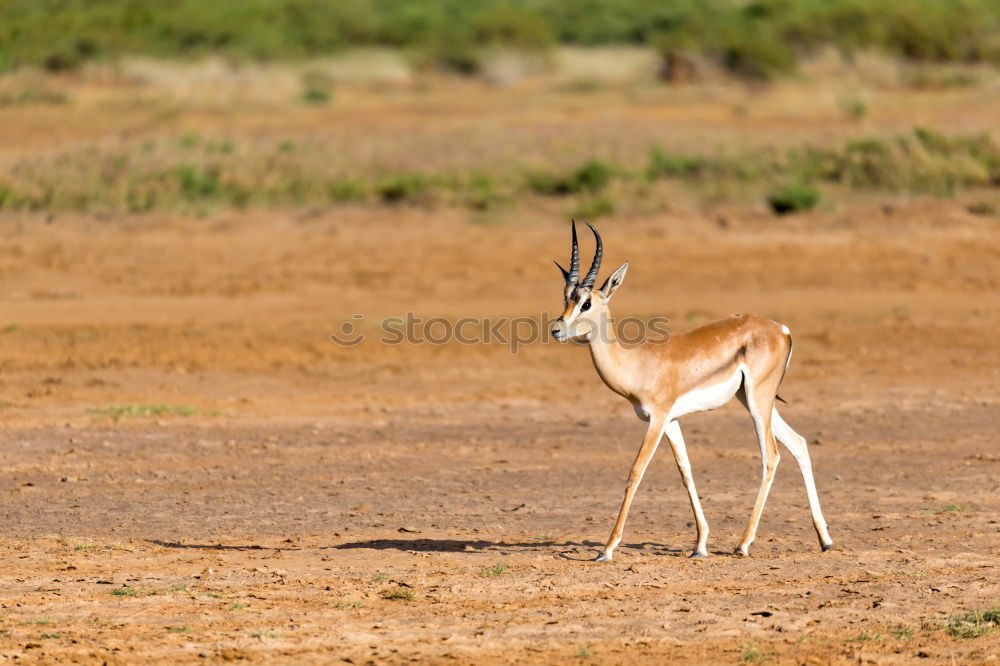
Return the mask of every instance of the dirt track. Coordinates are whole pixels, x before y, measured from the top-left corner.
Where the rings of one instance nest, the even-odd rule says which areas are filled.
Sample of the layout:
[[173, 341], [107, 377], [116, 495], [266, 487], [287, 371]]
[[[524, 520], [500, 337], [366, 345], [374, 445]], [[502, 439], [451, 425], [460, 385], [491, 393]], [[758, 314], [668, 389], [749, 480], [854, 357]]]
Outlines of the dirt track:
[[[376, 318], [395, 313], [537, 315], [560, 305], [558, 274], [546, 261], [565, 254], [566, 229], [558, 223], [480, 228], [439, 215], [400, 209], [411, 223], [400, 226], [377, 211], [307, 219], [223, 219], [209, 234], [190, 236], [190, 223], [151, 220], [141, 229], [70, 220], [52, 227], [5, 225], [3, 321], [3, 419], [2, 655], [24, 661], [171, 661], [214, 659], [491, 662], [738, 662], [758, 654], [774, 662], [967, 663], [998, 658], [1000, 631], [968, 641], [951, 638], [941, 627], [948, 614], [996, 605], [998, 540], [997, 369], [998, 286], [996, 221], [968, 215], [959, 203], [918, 203], [883, 218], [865, 208], [791, 221], [737, 217], [723, 230], [711, 218], [638, 220], [603, 226], [610, 265], [628, 257], [633, 265], [615, 314], [669, 314], [681, 328], [736, 310], [759, 311], [791, 326], [797, 353], [784, 386], [786, 418], [809, 439], [836, 551], [818, 552], [800, 480], [789, 456], [782, 465], [750, 560], [728, 556], [749, 513], [759, 470], [750, 421], [736, 406], [684, 419], [689, 448], [712, 533], [707, 561], [685, 558], [694, 538], [686, 501], [670, 458], [658, 457], [644, 482], [615, 563], [590, 562], [611, 526], [627, 469], [644, 430], [627, 404], [602, 388], [583, 348], [546, 342], [512, 354], [501, 344], [338, 348], [325, 337], [355, 311]], [[195, 406], [201, 414], [114, 420], [90, 410], [129, 402]]]

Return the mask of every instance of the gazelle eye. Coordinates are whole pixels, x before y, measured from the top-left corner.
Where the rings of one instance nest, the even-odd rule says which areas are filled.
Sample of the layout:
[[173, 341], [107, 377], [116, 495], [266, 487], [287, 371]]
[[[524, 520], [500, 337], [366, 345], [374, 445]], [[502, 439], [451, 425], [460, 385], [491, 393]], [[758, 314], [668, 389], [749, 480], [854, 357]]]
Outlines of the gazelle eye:
[[591, 307], [591, 302], [592, 301], [588, 300], [581, 307], [581, 311], [586, 311], [590, 309]]

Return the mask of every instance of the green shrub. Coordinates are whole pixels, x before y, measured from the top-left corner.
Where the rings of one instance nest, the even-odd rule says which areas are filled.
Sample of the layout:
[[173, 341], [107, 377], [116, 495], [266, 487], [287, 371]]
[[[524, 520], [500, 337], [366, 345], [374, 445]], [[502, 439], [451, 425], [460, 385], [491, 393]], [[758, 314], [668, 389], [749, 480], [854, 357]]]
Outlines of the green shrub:
[[820, 192], [815, 188], [805, 183], [793, 183], [774, 188], [767, 195], [767, 202], [774, 212], [781, 215], [813, 209], [821, 199]]
[[147, 212], [155, 208], [157, 201], [156, 191], [135, 187], [130, 187], [126, 192], [126, 197], [125, 206], [129, 213], [140, 213]]
[[577, 206], [570, 216], [577, 219], [591, 220], [604, 216], [614, 214], [616, 207], [614, 200], [606, 196], [592, 197], [579, 202]]
[[362, 201], [366, 196], [365, 188], [362, 184], [355, 181], [346, 180], [331, 182], [328, 187], [329, 198], [335, 202], [351, 202]]
[[428, 186], [427, 180], [421, 174], [408, 173], [385, 177], [376, 184], [376, 192], [383, 201], [391, 203], [396, 203], [415, 198], [425, 192]]
[[604, 162], [597, 160], [589, 160], [579, 167], [572, 175], [572, 181], [575, 187], [575, 191], [581, 191], [585, 190], [593, 192], [599, 191], [605, 188], [610, 181], [616, 170], [610, 165]]
[[445, 22], [430, 29], [423, 38], [419, 40], [414, 51], [413, 62], [419, 69], [440, 69], [464, 75], [476, 74], [480, 69], [482, 50], [475, 42], [470, 33], [454, 23]]
[[220, 190], [220, 168], [215, 166], [198, 167], [186, 164], [175, 167], [173, 173], [178, 185], [182, 197], [190, 201], [194, 201], [212, 198], [218, 195]]
[[840, 105], [843, 112], [847, 117], [853, 120], [861, 120], [868, 114], [868, 105], [864, 100], [855, 97], [842, 100]]
[[472, 40], [479, 45], [489, 47], [500, 47], [530, 51], [540, 51], [551, 47], [555, 41], [555, 36], [549, 23], [536, 13], [527, 8], [505, 3], [486, 9], [472, 18], [471, 23]]
[[14, 195], [10, 187], [1, 182], [0, 183], [0, 210], [9, 206], [13, 207]]
[[650, 161], [647, 170], [647, 174], [650, 179], [654, 179], [662, 177], [682, 177], [697, 174], [705, 165], [705, 158], [696, 156], [678, 155], [665, 153], [659, 146], [651, 148]]
[[304, 102], [311, 104], [324, 105], [331, 101], [333, 96], [334, 82], [332, 78], [321, 72], [309, 72], [304, 75], [302, 80], [303, 88], [301, 97]]
[[537, 170], [532, 170], [526, 173], [526, 185], [529, 190], [535, 193], [545, 195], [564, 195], [571, 193], [570, 185], [568, 181], [553, 174], [545, 171]]
[[528, 172], [527, 179], [528, 188], [538, 194], [561, 196], [585, 191], [598, 192], [606, 187], [617, 170], [607, 163], [597, 160], [588, 160], [571, 172], [562, 174], [553, 174], [541, 171]]
[[[998, 214], [998, 208], [993, 203], [986, 201], [980, 201], [967, 205], [967, 211], [975, 215], [984, 216], [993, 216]], [[0, 207], [2, 207], [2, 201], [0, 201]]]
[[498, 194], [495, 182], [488, 174], [478, 173], [472, 176], [465, 188], [467, 191], [466, 202], [472, 209], [482, 211], [488, 210], [501, 203], [503, 198]]
[[754, 29], [742, 25], [723, 32], [717, 49], [723, 65], [733, 73], [750, 79], [767, 80], [794, 71], [797, 63], [796, 55], [787, 44], [764, 28]]
[[199, 134], [192, 132], [188, 132], [181, 136], [179, 140], [179, 143], [182, 148], [190, 150], [196, 148], [202, 140]]

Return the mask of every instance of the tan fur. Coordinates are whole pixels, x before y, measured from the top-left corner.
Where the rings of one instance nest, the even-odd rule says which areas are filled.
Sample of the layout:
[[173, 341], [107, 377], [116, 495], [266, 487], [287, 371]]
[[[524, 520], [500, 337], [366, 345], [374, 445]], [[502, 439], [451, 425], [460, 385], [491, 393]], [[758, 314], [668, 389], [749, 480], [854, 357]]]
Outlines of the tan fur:
[[[779, 323], [754, 315], [733, 315], [673, 336], [665, 342], [626, 347], [616, 341], [608, 302], [628, 270], [625, 263], [600, 290], [581, 287], [566, 289], [566, 308], [552, 330], [557, 339], [586, 338], [595, 368], [606, 386], [631, 402], [640, 418], [647, 417], [650, 425], [631, 469], [618, 518], [599, 560], [608, 561], [620, 542], [630, 505], [643, 475], [663, 435], [667, 434], [693, 509], [699, 538], [693, 556], [706, 556], [708, 526], [702, 514], [684, 444], [675, 412], [696, 392], [728, 401], [730, 388], [752, 415], [762, 455], [762, 479], [752, 513], [735, 552], [746, 556], [753, 541], [780, 457], [771, 420], [780, 419], [775, 408], [776, 393], [791, 356], [791, 338]], [[832, 545], [816, 494], [805, 441], [781, 420], [782, 442], [796, 457], [805, 482], [816, 531], [824, 551]], [[580, 311], [578, 306], [590, 300], [590, 310]], [[739, 387], [733, 383], [741, 372]]]

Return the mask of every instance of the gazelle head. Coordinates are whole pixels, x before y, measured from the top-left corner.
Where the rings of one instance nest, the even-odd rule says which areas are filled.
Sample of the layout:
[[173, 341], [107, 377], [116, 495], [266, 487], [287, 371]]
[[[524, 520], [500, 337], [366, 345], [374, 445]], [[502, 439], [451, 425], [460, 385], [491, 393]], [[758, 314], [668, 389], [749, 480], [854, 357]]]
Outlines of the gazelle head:
[[556, 262], [564, 278], [564, 312], [552, 326], [551, 333], [556, 340], [561, 342], [571, 339], [581, 338], [590, 341], [610, 317], [608, 303], [611, 297], [623, 281], [628, 268], [628, 261], [621, 265], [605, 282], [600, 289], [595, 289], [594, 285], [598, 276], [603, 252], [601, 237], [593, 226], [587, 223], [595, 237], [596, 247], [593, 262], [586, 276], [580, 282], [579, 275], [579, 252], [575, 221], [572, 225], [572, 249], [570, 267], [568, 271]]

